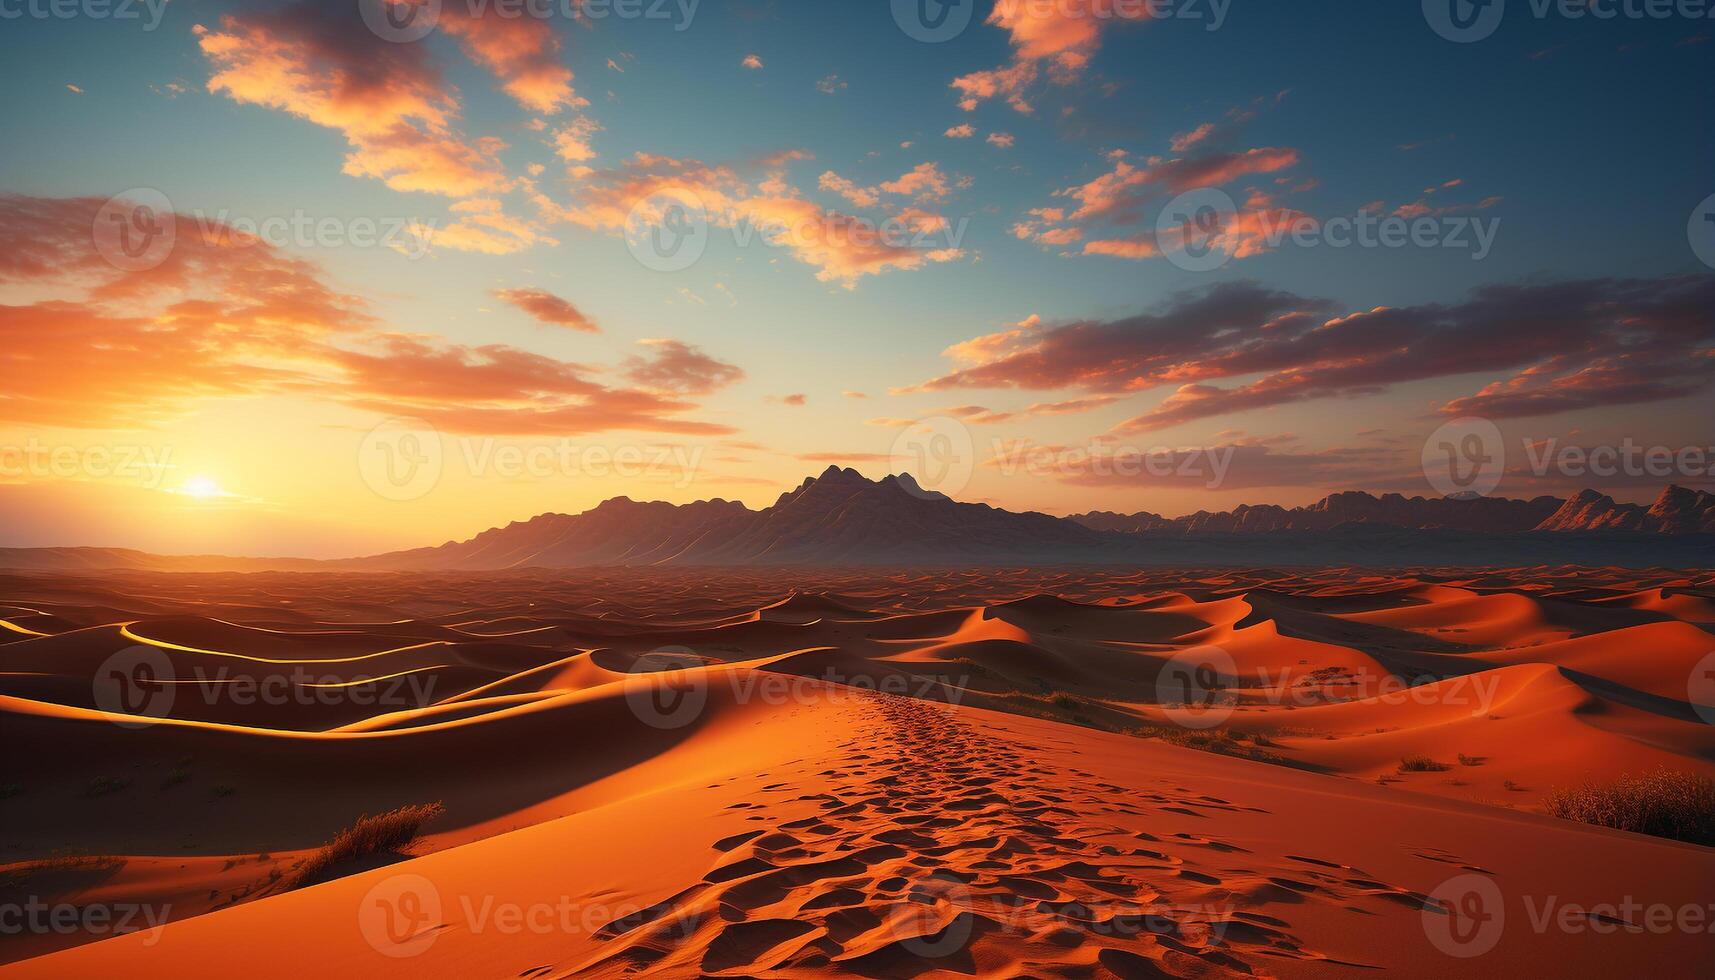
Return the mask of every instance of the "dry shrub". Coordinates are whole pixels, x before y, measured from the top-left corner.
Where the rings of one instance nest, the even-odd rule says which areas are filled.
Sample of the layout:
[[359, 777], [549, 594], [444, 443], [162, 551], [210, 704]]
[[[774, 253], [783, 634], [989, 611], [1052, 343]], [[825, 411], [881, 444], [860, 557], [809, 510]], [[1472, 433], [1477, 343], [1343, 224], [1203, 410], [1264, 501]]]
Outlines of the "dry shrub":
[[445, 812], [442, 802], [406, 805], [374, 816], [364, 815], [294, 869], [287, 879], [286, 889], [298, 888], [318, 882], [335, 866], [369, 857], [404, 851], [419, 839], [422, 826]]
[[1419, 755], [1402, 757], [1399, 767], [1399, 772], [1439, 772], [1452, 768], [1446, 764], [1441, 763], [1427, 756]]
[[1563, 819], [1708, 846], [1715, 846], [1715, 783], [1702, 776], [1663, 768], [1641, 776], [1627, 775], [1609, 784], [1590, 782], [1576, 788], [1556, 790], [1545, 799], [1544, 806], [1548, 814]]

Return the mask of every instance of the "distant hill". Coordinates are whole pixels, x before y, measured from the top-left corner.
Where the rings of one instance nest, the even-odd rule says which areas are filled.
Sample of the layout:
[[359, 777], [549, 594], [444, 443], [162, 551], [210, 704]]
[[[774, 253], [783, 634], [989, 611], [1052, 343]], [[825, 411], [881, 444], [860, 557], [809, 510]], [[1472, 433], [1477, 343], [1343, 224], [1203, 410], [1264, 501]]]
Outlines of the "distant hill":
[[676, 506], [615, 498], [579, 515], [550, 514], [485, 532], [470, 540], [358, 560], [367, 567], [493, 569], [530, 565], [559, 567], [600, 564], [949, 564], [1011, 560], [1084, 560], [1118, 556], [1124, 544], [1069, 520], [1033, 513], [1013, 513], [981, 504], [960, 503], [921, 488], [908, 474], [870, 481], [854, 470], [830, 467], [818, 477], [809, 478], [764, 510], [752, 511], [738, 503], [718, 500]]
[[1567, 499], [1427, 498], [1342, 491], [1306, 507], [1248, 506], [1169, 519], [1157, 514], [1095, 512], [1064, 518], [961, 502], [922, 488], [907, 474], [870, 481], [854, 470], [830, 466], [759, 511], [722, 498], [677, 505], [615, 497], [579, 514], [550, 513], [483, 532], [467, 540], [361, 558], [330, 560], [162, 556], [124, 549], [92, 548], [0, 549], [0, 569], [47, 571], [494, 571], [612, 565], [812, 565], [975, 566], [1080, 564], [1218, 566], [1358, 565], [1376, 567], [1475, 566], [1553, 563], [1705, 567], [1715, 552], [1715, 494], [1672, 486], [1650, 506], [1623, 504], [1590, 490]]
[[1255, 533], [1288, 530], [1328, 530], [1352, 523], [1425, 530], [1510, 532], [1533, 530], [1554, 514], [1564, 501], [1546, 495], [1529, 500], [1481, 497], [1463, 498], [1407, 497], [1394, 493], [1377, 496], [1358, 491], [1334, 493], [1307, 507], [1284, 508], [1276, 505], [1242, 505], [1226, 512], [1201, 511], [1171, 520], [1145, 511], [1131, 516], [1101, 512], [1073, 515], [1070, 519], [1093, 528], [1139, 533], [1193, 534], [1198, 533]]
[[1593, 531], [1602, 530], [1639, 531], [1662, 534], [1715, 533], [1715, 494], [1670, 485], [1648, 508], [1641, 505], [1617, 503], [1610, 497], [1591, 490], [1582, 491], [1566, 501], [1536, 529], [1547, 531]]

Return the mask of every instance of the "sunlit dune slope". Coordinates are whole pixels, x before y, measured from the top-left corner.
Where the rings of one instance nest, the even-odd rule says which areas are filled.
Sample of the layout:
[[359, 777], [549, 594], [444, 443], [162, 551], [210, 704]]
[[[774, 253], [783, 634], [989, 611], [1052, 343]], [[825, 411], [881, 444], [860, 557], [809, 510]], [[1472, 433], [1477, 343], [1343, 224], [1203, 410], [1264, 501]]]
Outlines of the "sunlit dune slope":
[[1432, 945], [1440, 890], [1469, 874], [1497, 883], [1513, 917], [1481, 964], [1498, 975], [1619, 976], [1643, 961], [1668, 975], [1690, 975], [1709, 950], [1705, 935], [1545, 934], [1524, 926], [1526, 901], [1591, 904], [1639, 893], [1666, 904], [1701, 901], [1715, 855], [1701, 849], [1411, 794], [1030, 719], [883, 696], [860, 695], [795, 704], [756, 705], [707, 727], [642, 771], [593, 782], [578, 813], [340, 880], [13, 966], [11, 976], [205, 975], [208, 964], [242, 957], [247, 975], [471, 976], [472, 971], [537, 977], [615, 976], [643, 968], [669, 975], [1012, 975], [1072, 972], [1104, 976], [1348, 976], [1381, 968], [1406, 977], [1445, 976], [1448, 960]]

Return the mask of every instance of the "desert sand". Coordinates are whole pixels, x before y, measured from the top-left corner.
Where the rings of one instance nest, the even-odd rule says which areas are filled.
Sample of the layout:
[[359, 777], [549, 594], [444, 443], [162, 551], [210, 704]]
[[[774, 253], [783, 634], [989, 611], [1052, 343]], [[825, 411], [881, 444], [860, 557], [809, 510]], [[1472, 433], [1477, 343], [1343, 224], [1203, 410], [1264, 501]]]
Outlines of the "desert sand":
[[[1715, 849], [1555, 819], [1541, 811], [1556, 788], [1665, 769], [1715, 776], [1715, 582], [1707, 573], [1593, 569], [1136, 571], [1072, 569], [1021, 571], [588, 570], [500, 574], [0, 575], [0, 724], [7, 742], [0, 900], [74, 909], [142, 910], [122, 929], [100, 923], [0, 935], [5, 976], [739, 976], [1538, 976], [1697, 975], [1715, 961], [1710, 909]], [[417, 842], [297, 884], [292, 870], [360, 816], [423, 802], [445, 805]]]

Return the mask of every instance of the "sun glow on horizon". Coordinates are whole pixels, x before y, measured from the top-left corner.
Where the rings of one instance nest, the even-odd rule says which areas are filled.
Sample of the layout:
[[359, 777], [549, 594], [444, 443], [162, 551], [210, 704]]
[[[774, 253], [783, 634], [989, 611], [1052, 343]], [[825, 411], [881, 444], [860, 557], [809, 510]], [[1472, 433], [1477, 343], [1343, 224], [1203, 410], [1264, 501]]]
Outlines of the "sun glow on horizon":
[[211, 499], [228, 496], [227, 492], [223, 490], [215, 480], [205, 475], [197, 475], [188, 479], [180, 488], [180, 493], [198, 499]]

